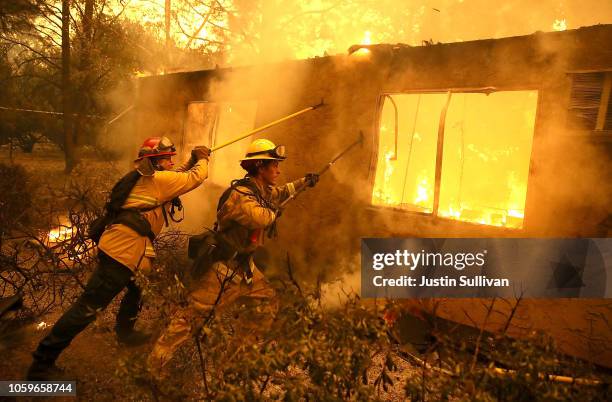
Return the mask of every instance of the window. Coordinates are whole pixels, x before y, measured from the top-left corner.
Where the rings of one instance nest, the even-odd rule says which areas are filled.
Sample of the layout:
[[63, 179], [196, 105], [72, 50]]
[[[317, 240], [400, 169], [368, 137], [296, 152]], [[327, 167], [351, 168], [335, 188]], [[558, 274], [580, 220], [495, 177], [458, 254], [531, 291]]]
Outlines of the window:
[[372, 199], [374, 205], [387, 206], [469, 222], [516, 228], [522, 227], [538, 91], [504, 91], [491, 93], [441, 93], [385, 95], [380, 121], [377, 169]]
[[[242, 101], [240, 102], [221, 103], [205, 102], [195, 102], [188, 104], [183, 141], [180, 146], [186, 157], [188, 153], [195, 145], [205, 145], [211, 148], [225, 143], [254, 128], [257, 101]], [[244, 155], [248, 146], [252, 140], [250, 136], [216, 152], [209, 165], [209, 181], [220, 186], [227, 186], [234, 179], [242, 177], [244, 173], [238, 162]]]
[[[431, 213], [433, 209], [433, 191], [438, 128], [440, 111], [444, 106], [447, 94], [411, 94], [409, 95], [386, 95], [380, 123], [378, 166], [373, 197], [373, 204], [393, 206], [413, 211]], [[397, 111], [397, 148], [395, 139], [396, 113]]]
[[612, 72], [594, 72], [590, 73], [571, 73], [572, 83], [567, 123], [569, 128], [579, 130], [612, 130], [612, 98], [610, 95], [612, 87]]
[[182, 152], [189, 153], [196, 145], [204, 145], [210, 147], [213, 142], [214, 134], [218, 112], [218, 104], [210, 102], [193, 102], [188, 104], [183, 136], [181, 139], [180, 147]]

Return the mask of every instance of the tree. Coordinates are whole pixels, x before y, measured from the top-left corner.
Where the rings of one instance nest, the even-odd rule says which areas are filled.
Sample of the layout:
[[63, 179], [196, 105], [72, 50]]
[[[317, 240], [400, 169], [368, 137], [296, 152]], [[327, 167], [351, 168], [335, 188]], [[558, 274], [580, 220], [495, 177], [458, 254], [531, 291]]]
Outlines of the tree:
[[[79, 161], [79, 150], [83, 145], [95, 143], [98, 132], [103, 131], [104, 121], [131, 105], [130, 96], [133, 91], [132, 82], [136, 72], [155, 73], [176, 68], [165, 60], [174, 60], [182, 69], [210, 68], [216, 62], [208, 48], [212, 42], [202, 40], [196, 28], [184, 27], [185, 31], [194, 33], [194, 37], [186, 47], [184, 41], [175, 41], [168, 24], [169, 41], [165, 42], [165, 24], [157, 27], [130, 20], [126, 15], [127, 2], [120, 0], [17, 0], [23, 7], [0, 5], [0, 44], [0, 63], [3, 59], [5, 64], [0, 66], [0, 79], [3, 83], [0, 92], [11, 92], [2, 98], [9, 100], [9, 106], [15, 108], [45, 110], [61, 114], [55, 115], [42, 115], [0, 112], [12, 121], [11, 125], [3, 125], [2, 137], [31, 136], [31, 132], [39, 132], [57, 141], [65, 153], [66, 171], [70, 171]], [[195, 7], [206, 6], [205, 2], [177, 0], [169, 4], [176, 10], [168, 8], [168, 15], [174, 18], [174, 27], [185, 25], [180, 16], [189, 5]], [[26, 133], [19, 132], [16, 127], [25, 125], [16, 121], [25, 119], [41, 124]], [[63, 133], [57, 137], [53, 120], [60, 118], [63, 122]], [[29, 23], [18, 23], [17, 15], [28, 15]], [[215, 18], [196, 22], [200, 27], [215, 22]], [[165, 20], [165, 14], [162, 10], [160, 19]], [[54, 132], [49, 136], [47, 131], [52, 128]], [[119, 91], [121, 96], [111, 96]]]
[[62, 100], [65, 162], [65, 168], [66, 172], [70, 172], [74, 167], [76, 161], [75, 150], [75, 143], [73, 135], [73, 124], [72, 109], [71, 105], [72, 99], [71, 66], [70, 29], [70, 22], [71, 18], [70, 11], [70, 0], [62, 0], [61, 24], [61, 46], [62, 62], [61, 66], [62, 86]]
[[4, 1], [0, 2], [0, 31], [7, 31], [21, 27], [30, 26], [32, 22], [32, 17], [36, 14], [37, 8], [37, 0], [12, 0], [10, 1]]

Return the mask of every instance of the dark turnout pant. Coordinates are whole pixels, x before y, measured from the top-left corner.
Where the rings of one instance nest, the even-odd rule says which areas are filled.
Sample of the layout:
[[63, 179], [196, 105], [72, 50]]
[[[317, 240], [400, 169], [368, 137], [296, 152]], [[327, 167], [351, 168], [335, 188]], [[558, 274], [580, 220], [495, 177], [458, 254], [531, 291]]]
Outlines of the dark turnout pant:
[[107, 307], [117, 294], [127, 287], [127, 292], [121, 302], [116, 321], [116, 330], [119, 335], [131, 332], [134, 327], [136, 317], [140, 309], [141, 301], [141, 293], [134, 281], [133, 272], [128, 268], [100, 251], [99, 258], [99, 264], [87, 283], [84, 292], [78, 299], [62, 316], [53, 327], [51, 331], [41, 342], [33, 354], [35, 361], [45, 364], [53, 364], [60, 354], [80, 332], [96, 319], [96, 314]]

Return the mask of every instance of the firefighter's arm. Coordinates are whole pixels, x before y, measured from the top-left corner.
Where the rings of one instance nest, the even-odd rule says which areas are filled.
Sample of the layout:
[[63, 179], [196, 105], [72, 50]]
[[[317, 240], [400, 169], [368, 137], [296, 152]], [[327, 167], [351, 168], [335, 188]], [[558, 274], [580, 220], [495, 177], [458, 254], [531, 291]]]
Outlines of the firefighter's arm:
[[282, 186], [272, 187], [271, 192], [271, 201], [276, 205], [280, 204], [288, 198], [292, 196], [296, 193], [300, 191], [308, 184], [306, 178], [300, 178], [300, 179], [287, 183]]
[[250, 229], [258, 229], [270, 226], [274, 221], [276, 217], [276, 213], [271, 209], [262, 206], [254, 195], [240, 194], [234, 191], [231, 197], [237, 197], [236, 203], [230, 203], [235, 205], [234, 212], [227, 216], [241, 225]]
[[190, 169], [184, 172], [178, 171], [159, 171], [155, 173], [154, 178], [157, 185], [160, 196], [160, 201], [165, 202], [173, 199], [196, 188], [207, 178], [208, 170], [208, 161], [205, 159], [201, 159]]
[[193, 168], [198, 161], [199, 160], [204, 159], [208, 160], [210, 156], [210, 149], [204, 146], [197, 146], [192, 150], [190, 158], [180, 166], [177, 168], [173, 169], [173, 171], [178, 172], [186, 172]]
[[173, 170], [175, 172], [186, 172], [193, 168], [197, 162], [197, 161], [191, 158], [189, 159], [181, 165]]

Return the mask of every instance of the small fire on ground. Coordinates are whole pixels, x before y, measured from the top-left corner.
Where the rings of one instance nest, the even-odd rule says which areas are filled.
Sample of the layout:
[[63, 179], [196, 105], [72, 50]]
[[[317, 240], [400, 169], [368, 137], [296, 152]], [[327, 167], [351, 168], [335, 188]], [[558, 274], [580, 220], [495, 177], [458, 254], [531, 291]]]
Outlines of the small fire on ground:
[[74, 230], [72, 226], [68, 226], [62, 225], [57, 228], [50, 230], [47, 237], [50, 243], [57, 243], [71, 239], [74, 234]]
[[[46, 244], [53, 249], [55, 254], [59, 254], [61, 258], [73, 261], [92, 255], [94, 247], [91, 239], [85, 239], [77, 241], [72, 241], [77, 234], [77, 228], [69, 223], [61, 223], [58, 227], [51, 229], [46, 236]], [[63, 218], [59, 222], [67, 222], [67, 218]]]

